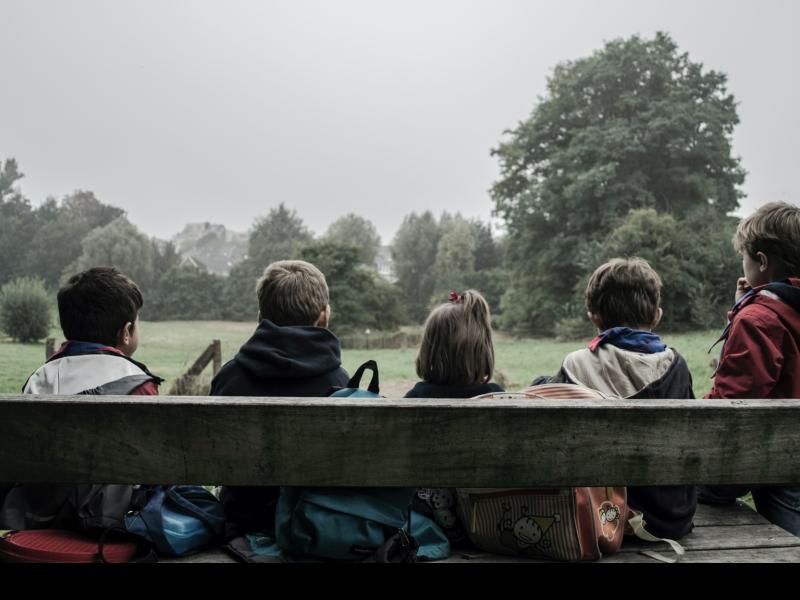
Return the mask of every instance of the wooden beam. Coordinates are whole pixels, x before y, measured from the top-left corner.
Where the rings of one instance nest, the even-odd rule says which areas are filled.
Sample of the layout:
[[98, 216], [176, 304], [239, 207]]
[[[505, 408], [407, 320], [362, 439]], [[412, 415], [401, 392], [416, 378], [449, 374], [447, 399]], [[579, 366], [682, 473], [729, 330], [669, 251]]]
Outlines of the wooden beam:
[[303, 485], [500, 487], [709, 483], [800, 483], [800, 402], [791, 400], [601, 401], [539, 400], [535, 401], [479, 400], [258, 398], [0, 396], [0, 481], [114, 483], [181, 483], [247, 485]]

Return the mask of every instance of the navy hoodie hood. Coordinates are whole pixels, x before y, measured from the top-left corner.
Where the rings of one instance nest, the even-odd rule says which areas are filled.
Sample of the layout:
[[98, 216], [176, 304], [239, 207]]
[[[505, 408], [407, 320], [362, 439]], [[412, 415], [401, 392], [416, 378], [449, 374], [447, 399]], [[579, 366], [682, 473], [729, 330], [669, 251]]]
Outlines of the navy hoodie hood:
[[800, 280], [795, 279], [788, 282], [776, 282], [768, 284], [761, 289], [772, 293], [779, 297], [783, 302], [792, 307], [795, 311], [800, 312], [800, 287], [794, 284], [796, 281], [800, 286]]
[[281, 327], [266, 319], [261, 321], [253, 335], [240, 349], [234, 360], [243, 370], [260, 379], [295, 379], [313, 377], [335, 370], [341, 366], [341, 353], [339, 340], [332, 332], [324, 328], [309, 326], [299, 326]]
[[225, 364], [213, 380], [210, 395], [215, 396], [257, 396], [320, 397], [329, 395], [333, 387], [345, 387], [349, 379], [347, 373], [341, 366], [341, 352], [339, 339], [327, 329], [309, 326], [279, 326], [268, 320], [262, 320], [253, 335], [240, 349], [234, 359]]

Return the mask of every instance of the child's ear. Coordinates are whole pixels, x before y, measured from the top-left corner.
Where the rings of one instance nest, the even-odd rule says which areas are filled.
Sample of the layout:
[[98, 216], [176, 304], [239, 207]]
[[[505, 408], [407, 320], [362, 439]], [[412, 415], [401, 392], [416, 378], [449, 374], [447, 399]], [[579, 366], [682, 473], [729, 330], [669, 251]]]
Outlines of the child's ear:
[[663, 315], [663, 310], [660, 306], [657, 311], [656, 317], [651, 327], [652, 330], [656, 329], [657, 327], [660, 323], [662, 319]]
[[594, 326], [599, 330], [603, 330], [604, 328], [602, 322], [599, 317], [599, 316], [589, 311], [587, 312], [587, 316]]
[[130, 342], [134, 332], [135, 324], [132, 322], [126, 322], [122, 329], [120, 331], [118, 335], [118, 345], [127, 346]]
[[320, 315], [319, 319], [315, 322], [314, 326], [324, 328], [328, 328], [330, 320], [330, 305], [327, 305]]
[[757, 252], [756, 256], [756, 260], [759, 264], [759, 271], [763, 273], [767, 272], [770, 266], [768, 257], [765, 253], [761, 252]]

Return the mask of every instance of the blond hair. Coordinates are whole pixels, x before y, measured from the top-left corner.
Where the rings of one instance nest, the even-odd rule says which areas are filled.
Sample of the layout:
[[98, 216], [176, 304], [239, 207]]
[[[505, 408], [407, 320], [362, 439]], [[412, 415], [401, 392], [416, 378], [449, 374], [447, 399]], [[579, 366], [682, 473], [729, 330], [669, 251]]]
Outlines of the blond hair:
[[786, 275], [800, 275], [800, 208], [784, 202], [775, 202], [763, 205], [754, 213], [741, 221], [733, 238], [733, 245], [739, 253], [747, 252], [754, 259], [758, 252], [762, 252], [772, 260], [781, 262]]
[[651, 326], [657, 321], [661, 299], [662, 281], [658, 274], [646, 260], [636, 257], [630, 258], [615, 258], [596, 269], [590, 278], [585, 292], [587, 309], [599, 319], [603, 329], [622, 326], [634, 327]]
[[268, 266], [257, 283], [256, 290], [262, 320], [268, 319], [279, 326], [308, 326], [316, 324], [329, 302], [329, 290], [324, 276], [320, 270], [308, 262], [297, 260], [276, 261]]
[[481, 294], [473, 290], [468, 290], [450, 302], [436, 307], [431, 313], [426, 321], [423, 337], [416, 361], [416, 370], [419, 377], [426, 381], [442, 385], [468, 385], [482, 383], [490, 380], [494, 369], [494, 353], [490, 312], [488, 304]]

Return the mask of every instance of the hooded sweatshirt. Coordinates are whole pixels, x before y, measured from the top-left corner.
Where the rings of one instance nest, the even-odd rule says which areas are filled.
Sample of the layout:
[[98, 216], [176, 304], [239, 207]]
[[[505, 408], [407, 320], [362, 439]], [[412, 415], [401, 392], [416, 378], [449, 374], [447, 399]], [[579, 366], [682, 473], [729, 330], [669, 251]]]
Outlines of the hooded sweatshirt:
[[150, 372], [145, 365], [134, 360], [115, 348], [92, 342], [67, 341], [47, 362], [30, 376], [23, 388], [23, 393], [32, 394], [76, 395], [81, 394], [104, 395], [158, 395], [158, 385], [164, 381]]
[[[693, 399], [692, 378], [686, 362], [676, 350], [669, 348], [659, 352], [647, 353], [623, 349], [609, 343], [598, 346], [594, 351], [587, 348], [569, 354], [563, 362], [561, 370], [555, 377], [549, 379], [549, 383], [568, 383], [581, 385], [616, 397], [630, 399]], [[695, 486], [665, 486], [628, 487], [628, 502], [631, 507], [643, 513], [647, 531], [659, 537], [678, 539], [691, 532], [697, 501]], [[533, 383], [542, 383], [540, 378]]]
[[[212, 382], [210, 396], [320, 397], [329, 395], [331, 388], [347, 386], [349, 375], [341, 366], [341, 352], [339, 339], [327, 329], [310, 326], [279, 326], [264, 318], [259, 324], [253, 335], [240, 349], [236, 356], [223, 366]], [[280, 493], [280, 487], [226, 487], [221, 488], [219, 497], [226, 511], [226, 538], [232, 539], [250, 532], [273, 532], [275, 525], [275, 510]]]
[[224, 366], [212, 381], [211, 396], [259, 396], [316, 397], [329, 395], [331, 388], [345, 386], [349, 379], [347, 372], [341, 367], [341, 352], [339, 339], [328, 329], [310, 326], [278, 326], [264, 318], [252, 336], [240, 349], [236, 356]]
[[729, 325], [721, 339], [724, 343], [713, 387], [707, 398], [750, 398], [755, 399], [778, 398], [800, 398], [800, 377], [795, 376], [800, 370], [800, 278], [792, 278], [783, 282], [776, 282], [754, 289], [739, 301], [729, 313]]

